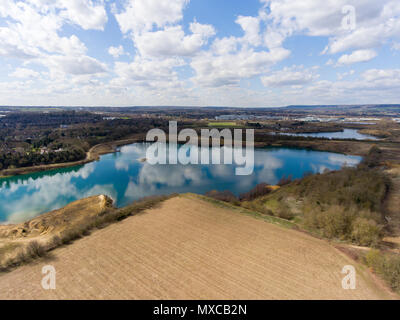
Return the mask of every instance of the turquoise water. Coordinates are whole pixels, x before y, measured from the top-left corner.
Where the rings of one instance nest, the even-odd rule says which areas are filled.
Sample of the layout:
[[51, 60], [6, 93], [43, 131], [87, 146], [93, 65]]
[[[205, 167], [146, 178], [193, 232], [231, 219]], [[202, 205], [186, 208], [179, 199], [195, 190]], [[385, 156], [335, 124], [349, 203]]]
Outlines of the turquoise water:
[[353, 166], [359, 163], [360, 157], [290, 148], [268, 148], [255, 150], [254, 161], [255, 165], [253, 174], [248, 176], [235, 176], [235, 165], [153, 165], [146, 163], [138, 160], [145, 157], [148, 144], [139, 143], [123, 147], [119, 152], [102, 156], [99, 161], [80, 166], [21, 176], [0, 180], [0, 222], [7, 223], [21, 222], [45, 212], [60, 208], [73, 201], [94, 195], [105, 194], [114, 199], [116, 205], [120, 207], [145, 196], [176, 193], [192, 192], [202, 194], [212, 189], [223, 190], [229, 190], [238, 195], [247, 191], [259, 183], [264, 182], [271, 184], [276, 184], [282, 176], [291, 175], [295, 178], [301, 178], [305, 172], [321, 172], [327, 169], [339, 169], [344, 165]]
[[284, 136], [285, 135], [298, 136], [322, 138], [335, 139], [345, 139], [366, 140], [378, 140], [377, 138], [371, 135], [362, 134], [357, 131], [358, 130], [350, 129], [345, 129], [341, 132], [329, 132], [307, 133], [300, 133], [296, 134], [288, 133], [283, 133]]

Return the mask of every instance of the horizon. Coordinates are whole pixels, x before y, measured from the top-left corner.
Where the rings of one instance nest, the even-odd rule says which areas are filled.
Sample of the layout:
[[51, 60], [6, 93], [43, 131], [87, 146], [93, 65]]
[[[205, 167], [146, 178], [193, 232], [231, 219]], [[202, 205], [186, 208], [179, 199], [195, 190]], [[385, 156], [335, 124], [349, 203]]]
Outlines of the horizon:
[[356, 107], [400, 107], [400, 103], [369, 103], [367, 104], [314, 104], [308, 105], [304, 104], [273, 106], [246, 107], [244, 106], [216, 106], [210, 105], [200, 106], [192, 105], [194, 106], [186, 105], [188, 106], [176, 105], [131, 105], [119, 106], [97, 105], [88, 106], [82, 105], [0, 105], [0, 108], [111, 108], [109, 109], [118, 108], [184, 108], [188, 109], [193, 108], [201, 108], [236, 109], [272, 109], [295, 108], [318, 108], [339, 107], [343, 107], [347, 108]]

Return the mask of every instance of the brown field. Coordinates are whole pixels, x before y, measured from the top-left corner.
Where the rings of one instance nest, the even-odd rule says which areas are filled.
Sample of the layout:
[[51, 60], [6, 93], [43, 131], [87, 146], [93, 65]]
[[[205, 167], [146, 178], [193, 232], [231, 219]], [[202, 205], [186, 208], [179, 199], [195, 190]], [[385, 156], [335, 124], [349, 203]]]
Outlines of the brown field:
[[[226, 206], [217, 205], [193, 195], [184, 195], [167, 200], [161, 206], [109, 226], [71, 244], [54, 250], [50, 258], [26, 265], [0, 276], [0, 299], [382, 299], [394, 297], [382, 285], [378, 284], [368, 271], [326, 242], [297, 231], [283, 228]], [[41, 288], [42, 266], [52, 264], [57, 270], [57, 290], [47, 291]], [[354, 265], [357, 269], [357, 290], [344, 290], [341, 286], [342, 276], [341, 271], [344, 265]]]

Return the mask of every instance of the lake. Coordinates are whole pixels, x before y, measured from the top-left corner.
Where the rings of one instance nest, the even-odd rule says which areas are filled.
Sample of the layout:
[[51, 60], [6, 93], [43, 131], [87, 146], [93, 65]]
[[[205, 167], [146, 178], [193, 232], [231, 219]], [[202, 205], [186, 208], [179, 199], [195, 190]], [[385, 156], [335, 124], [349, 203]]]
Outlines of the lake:
[[137, 143], [120, 148], [119, 152], [101, 156], [99, 161], [86, 164], [82, 166], [66, 168], [4, 179], [0, 180], [0, 223], [15, 223], [24, 221], [46, 212], [63, 207], [73, 201], [94, 195], [104, 194], [110, 196], [114, 201], [116, 206], [121, 207], [145, 196], [190, 192], [202, 194], [212, 189], [221, 190], [229, 190], [238, 195], [249, 190], [259, 183], [276, 184], [282, 177], [292, 175], [293, 178], [300, 178], [307, 172], [322, 172], [326, 169], [334, 170], [339, 169], [344, 165], [355, 166], [361, 161], [361, 157], [291, 148], [264, 148], [255, 150], [254, 159], [255, 166], [253, 174], [248, 176], [238, 176], [234, 174], [236, 165], [151, 165], [138, 159], [146, 157], [146, 150], [149, 144]]
[[285, 135], [296, 136], [313, 137], [318, 138], [339, 139], [345, 139], [366, 140], [378, 140], [377, 138], [371, 135], [362, 134], [357, 131], [359, 130], [351, 129], [344, 129], [343, 131], [335, 132], [327, 132], [305, 133], [280, 133], [278, 134]]

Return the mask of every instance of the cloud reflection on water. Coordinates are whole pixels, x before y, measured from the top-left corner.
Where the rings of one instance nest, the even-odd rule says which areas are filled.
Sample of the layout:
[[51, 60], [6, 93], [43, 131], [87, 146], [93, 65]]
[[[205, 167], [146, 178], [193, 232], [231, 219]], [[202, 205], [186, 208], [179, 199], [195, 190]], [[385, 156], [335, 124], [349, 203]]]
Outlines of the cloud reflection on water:
[[98, 194], [106, 194], [114, 199], [115, 203], [119, 206], [125, 205], [135, 200], [149, 195], [188, 192], [204, 193], [212, 189], [225, 190], [230, 190], [237, 194], [244, 192], [261, 182], [276, 184], [283, 175], [293, 174], [294, 178], [301, 177], [306, 171], [321, 172], [326, 169], [335, 170], [346, 164], [352, 166], [358, 164], [361, 158], [338, 154], [281, 148], [261, 149], [255, 150], [255, 172], [249, 176], [235, 176], [235, 165], [151, 165], [146, 162], [140, 162], [139, 159], [145, 157], [148, 144], [136, 144], [123, 147], [119, 153], [102, 156], [100, 161], [87, 164], [81, 167], [70, 168], [57, 171], [5, 179], [0, 185], [0, 221], [12, 223], [24, 221], [34, 217], [41, 213], [60, 208], [75, 200]]

